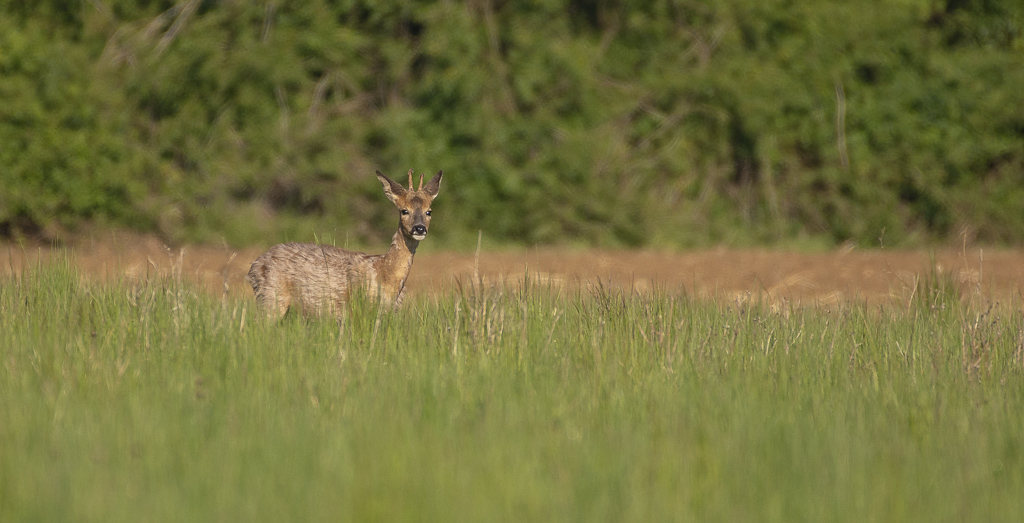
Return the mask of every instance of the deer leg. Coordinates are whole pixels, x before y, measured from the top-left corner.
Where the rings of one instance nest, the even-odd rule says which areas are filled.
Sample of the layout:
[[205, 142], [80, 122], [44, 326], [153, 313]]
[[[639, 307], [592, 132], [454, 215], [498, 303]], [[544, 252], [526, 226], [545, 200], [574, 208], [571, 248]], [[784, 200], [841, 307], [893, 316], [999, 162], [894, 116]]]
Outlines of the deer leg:
[[272, 319], [279, 320], [284, 317], [291, 305], [291, 296], [286, 292], [280, 292], [276, 289], [266, 293], [264, 301], [264, 309], [267, 315], [268, 319]]

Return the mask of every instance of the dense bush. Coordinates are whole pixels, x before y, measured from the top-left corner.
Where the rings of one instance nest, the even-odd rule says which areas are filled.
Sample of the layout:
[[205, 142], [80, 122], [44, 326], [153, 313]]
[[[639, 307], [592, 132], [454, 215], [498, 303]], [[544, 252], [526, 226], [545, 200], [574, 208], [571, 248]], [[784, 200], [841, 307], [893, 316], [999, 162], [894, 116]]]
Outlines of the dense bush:
[[436, 236], [451, 245], [465, 245], [481, 228], [492, 243], [577, 243], [609, 246], [735, 244], [817, 241], [899, 245], [966, 239], [999, 244], [1024, 242], [1024, 7], [1009, 0], [826, 1], [742, 0], [601, 3], [588, 1], [472, 2], [324, 1], [304, 2], [0, 0], [0, 234], [63, 235], [85, 221], [155, 230], [169, 239], [265, 243], [286, 238], [376, 243], [391, 233], [392, 217], [372, 174], [376, 168], [400, 177], [409, 168], [446, 171]]

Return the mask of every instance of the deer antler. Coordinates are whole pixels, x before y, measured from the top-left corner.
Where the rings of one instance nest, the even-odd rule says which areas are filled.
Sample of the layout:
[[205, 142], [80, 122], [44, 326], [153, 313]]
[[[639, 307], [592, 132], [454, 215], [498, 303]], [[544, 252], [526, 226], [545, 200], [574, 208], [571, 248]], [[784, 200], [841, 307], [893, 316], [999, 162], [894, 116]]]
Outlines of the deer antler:
[[408, 178], [409, 190], [413, 190], [413, 169], [408, 170]]
[[418, 191], [422, 190], [423, 186], [424, 176], [425, 175], [421, 174], [419, 180], [419, 185], [417, 191]]

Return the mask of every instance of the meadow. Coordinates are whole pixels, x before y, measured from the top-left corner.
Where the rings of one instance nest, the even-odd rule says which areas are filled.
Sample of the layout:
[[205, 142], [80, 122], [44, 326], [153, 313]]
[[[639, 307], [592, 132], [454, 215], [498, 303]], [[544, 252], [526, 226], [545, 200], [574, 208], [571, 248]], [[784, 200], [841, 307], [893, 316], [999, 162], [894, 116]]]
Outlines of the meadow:
[[636, 292], [600, 284], [561, 288], [536, 282], [491, 284], [469, 281], [445, 293], [414, 296], [394, 314], [360, 301], [342, 322], [290, 316], [275, 324], [258, 319], [251, 298], [211, 294], [172, 274], [102, 282], [84, 280], [71, 259], [30, 267], [0, 280], [0, 520], [5, 521], [840, 521], [1019, 521], [1024, 519], [1024, 317], [1020, 303], [991, 304], [960, 292], [939, 274], [922, 279], [909, 302], [873, 306], [857, 301], [811, 306], [700, 299], [666, 289]]

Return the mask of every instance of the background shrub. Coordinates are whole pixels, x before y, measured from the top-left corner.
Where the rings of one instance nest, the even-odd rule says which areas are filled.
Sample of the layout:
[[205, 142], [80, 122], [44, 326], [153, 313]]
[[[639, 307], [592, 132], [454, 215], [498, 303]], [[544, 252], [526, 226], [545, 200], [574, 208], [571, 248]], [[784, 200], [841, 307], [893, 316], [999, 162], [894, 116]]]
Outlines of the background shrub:
[[317, 238], [340, 243], [380, 243], [393, 231], [390, 210], [381, 202], [374, 169], [400, 176], [408, 169], [447, 172], [436, 237], [449, 246], [470, 245], [482, 229], [490, 243], [571, 243], [606, 246], [811, 243], [913, 245], [965, 239], [1007, 245], [1024, 239], [1024, 5], [1008, 1], [803, 2], [746, 0], [599, 3], [586, 1], [480, 2], [304, 2], [0, 1], [0, 234], [60, 237], [88, 222], [156, 231], [170, 241], [224, 241], [241, 244]]

